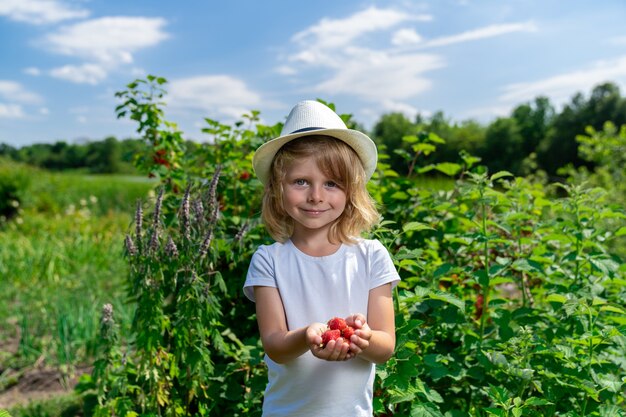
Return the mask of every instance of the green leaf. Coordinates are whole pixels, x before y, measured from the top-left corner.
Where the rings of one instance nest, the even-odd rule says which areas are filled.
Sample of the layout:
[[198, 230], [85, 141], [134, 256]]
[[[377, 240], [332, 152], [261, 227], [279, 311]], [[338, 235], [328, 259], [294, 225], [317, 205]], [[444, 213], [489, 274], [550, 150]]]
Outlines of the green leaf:
[[626, 311], [618, 307], [610, 305], [603, 305], [600, 309], [600, 311], [606, 311], [615, 313], [623, 315], [626, 315]]
[[402, 191], [397, 191], [391, 195], [391, 198], [395, 200], [407, 200], [409, 197], [410, 196], [406, 193]]
[[453, 265], [449, 263], [444, 263], [444, 264], [438, 267], [433, 274], [433, 278], [438, 278], [443, 275], [447, 274], [453, 267]]
[[505, 411], [500, 409], [488, 407], [483, 410], [485, 411], [491, 416], [501, 417], [505, 417]]
[[598, 375], [592, 371], [592, 377], [596, 383], [602, 387], [610, 392], [616, 393], [620, 392], [623, 384], [617, 375], [607, 374], [602, 374]]
[[452, 176], [456, 175], [457, 173], [461, 171], [462, 167], [458, 164], [446, 162], [443, 163], [435, 164], [434, 169], [435, 169], [447, 175]]
[[436, 230], [431, 227], [423, 223], [419, 222], [410, 222], [403, 225], [403, 232], [413, 231], [432, 230]]
[[567, 297], [561, 294], [558, 294], [554, 293], [556, 294], [551, 294], [546, 297], [545, 300], [545, 301], [549, 302], [553, 302], [564, 303], [567, 301]]
[[415, 397], [417, 393], [414, 387], [410, 386], [406, 389], [398, 390], [399, 389], [392, 388], [388, 390], [389, 396], [389, 402], [392, 404], [403, 402], [407, 402], [412, 401]]
[[11, 417], [7, 410], [0, 410], [0, 417]]
[[437, 149], [434, 145], [426, 143], [419, 143], [412, 146], [412, 150], [416, 153], [423, 153], [424, 155], [428, 155], [435, 151]]
[[616, 238], [617, 237], [621, 236], [626, 235], [626, 226], [622, 226], [615, 234]]
[[450, 304], [454, 305], [462, 311], [466, 310], [465, 309], [465, 303], [464, 301], [449, 293], [440, 291], [432, 292], [428, 295], [432, 299], [443, 301]]
[[480, 271], [476, 271], [474, 275], [478, 278], [478, 282], [481, 287], [488, 287], [490, 284], [490, 278], [488, 274], [483, 270], [478, 270]]
[[414, 404], [411, 410], [410, 417], [445, 417], [442, 413], [433, 407], [429, 405], [425, 404]]
[[530, 397], [525, 401], [525, 405], [530, 406], [535, 406], [549, 405], [553, 404], [549, 401], [535, 397]]
[[436, 134], [434, 133], [429, 133], [428, 136], [427, 140], [431, 142], [442, 144], [445, 144], [446, 142], [445, 140]]
[[507, 171], [499, 171], [491, 176], [491, 181], [494, 181], [501, 178], [506, 177], [513, 177], [515, 176], [511, 173]]

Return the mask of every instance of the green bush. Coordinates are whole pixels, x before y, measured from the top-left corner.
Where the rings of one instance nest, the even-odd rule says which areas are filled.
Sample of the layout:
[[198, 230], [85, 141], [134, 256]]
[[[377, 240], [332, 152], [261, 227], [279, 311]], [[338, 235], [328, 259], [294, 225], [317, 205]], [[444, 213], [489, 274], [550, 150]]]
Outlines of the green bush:
[[[417, 157], [441, 141], [435, 135], [406, 136], [407, 172], [422, 174], [433, 170], [457, 179], [455, 185], [442, 190], [421, 186], [419, 177], [400, 176], [388, 165], [389, 157], [381, 152], [378, 169], [369, 185], [372, 195], [380, 203], [383, 221], [374, 233], [390, 250], [403, 279], [396, 291], [397, 354], [385, 364], [378, 367], [374, 405], [378, 416], [623, 416], [626, 410], [626, 265], [613, 248], [622, 244], [624, 207], [609, 201], [607, 189], [571, 183], [558, 188], [511, 176], [508, 172], [487, 173], [476, 157], [461, 153], [462, 164], [443, 163], [421, 167]], [[210, 141], [203, 145], [185, 144], [173, 124], [165, 121], [158, 102], [164, 93], [164, 80], [154, 77], [128, 85], [129, 90], [119, 95], [128, 101], [117, 110], [140, 122], [140, 128], [159, 156], [169, 155], [168, 164], [154, 158], [143, 158], [143, 170], [159, 178], [165, 193], [147, 221], [137, 213], [133, 233], [126, 239], [131, 271], [128, 283], [132, 303], [137, 307], [130, 343], [119, 338], [113, 316], [107, 306], [102, 322], [102, 342], [92, 384], [99, 395], [100, 415], [259, 415], [266, 375], [252, 304], [244, 299], [241, 289], [251, 254], [261, 244], [269, 240], [259, 223], [261, 184], [250, 176], [252, 151], [267, 138], [278, 135], [279, 126], [260, 126], [256, 111], [231, 126], [207, 119]], [[162, 92], [157, 98], [140, 94], [139, 88]], [[210, 180], [218, 166], [222, 168], [217, 188]]]
[[17, 215], [21, 206], [24, 202], [26, 191], [29, 185], [34, 170], [20, 164], [12, 162], [8, 160], [0, 158], [0, 221], [10, 219]]

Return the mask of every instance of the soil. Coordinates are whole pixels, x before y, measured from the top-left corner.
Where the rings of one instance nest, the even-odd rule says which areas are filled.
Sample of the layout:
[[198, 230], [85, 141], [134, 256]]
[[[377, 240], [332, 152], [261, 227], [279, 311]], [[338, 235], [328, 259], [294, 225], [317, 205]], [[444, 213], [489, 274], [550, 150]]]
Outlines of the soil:
[[24, 372], [15, 385], [0, 393], [0, 409], [8, 409], [20, 405], [26, 405], [32, 401], [49, 399], [61, 395], [66, 395], [72, 392], [73, 388], [76, 384], [76, 380], [64, 382], [61, 374], [59, 371], [47, 369], [35, 369]]
[[[3, 369], [0, 362], [0, 376], [4, 382], [12, 380], [16, 381], [5, 390], [0, 392], [0, 409], [8, 409], [20, 405], [24, 406], [32, 401], [49, 399], [61, 395], [66, 395], [72, 392], [77, 382], [80, 375], [92, 371], [87, 367], [75, 370], [76, 376], [70, 379], [64, 378], [60, 371], [43, 367], [36, 365], [31, 369], [23, 370]], [[9, 355], [17, 353], [19, 339], [13, 338], [0, 342], [0, 351], [3, 355], [7, 354]]]

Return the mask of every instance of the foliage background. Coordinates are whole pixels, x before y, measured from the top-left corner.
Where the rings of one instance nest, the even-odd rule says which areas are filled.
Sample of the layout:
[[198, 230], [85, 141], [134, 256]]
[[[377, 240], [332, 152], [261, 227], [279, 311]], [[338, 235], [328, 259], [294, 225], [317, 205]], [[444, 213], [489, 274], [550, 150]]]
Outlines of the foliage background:
[[[386, 365], [378, 367], [375, 404], [377, 415], [437, 416], [494, 415], [623, 415], [626, 374], [626, 306], [624, 302], [624, 213], [623, 174], [624, 130], [609, 124], [588, 130], [578, 141], [584, 163], [560, 172], [569, 182], [559, 185], [546, 182], [547, 175], [536, 170], [525, 178], [513, 176], [510, 172], [488, 170], [471, 153], [461, 152], [450, 161], [434, 158], [444, 141], [433, 126], [410, 122], [411, 131], [393, 133], [398, 145], [390, 146], [380, 139], [380, 163], [369, 189], [381, 206], [384, 221], [371, 233], [389, 248], [403, 279], [396, 293], [398, 352]], [[255, 111], [229, 126], [207, 118], [208, 143], [187, 143], [174, 124], [165, 119], [161, 101], [166, 80], [154, 76], [130, 84], [120, 95], [119, 116], [136, 120], [145, 145], [137, 160], [138, 169], [157, 180], [144, 189], [132, 221], [127, 213], [117, 228], [103, 222], [101, 232], [124, 229], [133, 245], [125, 244], [128, 266], [95, 265], [91, 276], [100, 276], [107, 267], [121, 276], [106, 278], [102, 282], [115, 283], [89, 300], [87, 326], [61, 325], [75, 314], [54, 313], [49, 319], [62, 335], [81, 333], [84, 340], [73, 343], [51, 343], [42, 328], [35, 331], [25, 321], [32, 298], [14, 288], [10, 293], [11, 307], [2, 312], [19, 328], [21, 346], [33, 345], [2, 361], [17, 369], [45, 352], [46, 361], [70, 374], [77, 362], [96, 358], [94, 373], [79, 386], [79, 400], [86, 415], [214, 415], [258, 415], [266, 378], [252, 305], [240, 292], [249, 258], [259, 244], [270, 242], [259, 221], [261, 186], [251, 173], [251, 154], [259, 144], [280, 132], [280, 125], [262, 126]], [[55, 211], [40, 203], [25, 203], [31, 197], [12, 197], [12, 221], [4, 225], [3, 237], [35, 235]], [[58, 242], [42, 249], [43, 269], [10, 280], [7, 289], [41, 275], [67, 283], [67, 292], [58, 292], [58, 304], [74, 311], [75, 301], [66, 301], [79, 281], [50, 258], [60, 246]], [[21, 266], [15, 256], [26, 243], [18, 240], [16, 246], [1, 252], [3, 264]], [[93, 240], [64, 219], [73, 243]], [[207, 258], [197, 258], [209, 234], [212, 240]], [[100, 321], [100, 334], [97, 338], [99, 306], [111, 302]], [[145, 197], [154, 184], [163, 192], [162, 197]], [[121, 206], [132, 207], [138, 195], [123, 197]], [[548, 113], [538, 100], [530, 113]], [[41, 308], [49, 312], [55, 304], [40, 299]], [[114, 202], [101, 215], [115, 217]], [[113, 255], [94, 258], [123, 260], [114, 248]], [[29, 410], [15, 409], [15, 415], [28, 415]], [[355, 126], [349, 115], [341, 115], [350, 126]], [[87, 243], [84, 256], [95, 256]], [[66, 244], [68, 254], [81, 252]], [[122, 245], [111, 235], [112, 248]], [[22, 192], [30, 188], [22, 183], [16, 188]], [[15, 174], [16, 183], [29, 176]], [[201, 326], [176, 326], [185, 322]], [[76, 355], [66, 360], [62, 352]]]

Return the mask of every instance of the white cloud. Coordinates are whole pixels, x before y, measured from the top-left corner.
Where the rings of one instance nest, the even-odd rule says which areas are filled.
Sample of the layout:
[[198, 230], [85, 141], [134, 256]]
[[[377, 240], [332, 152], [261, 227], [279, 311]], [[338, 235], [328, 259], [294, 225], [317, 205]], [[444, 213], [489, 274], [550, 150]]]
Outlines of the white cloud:
[[0, 0], [0, 16], [6, 16], [11, 20], [33, 24], [37, 24], [56, 23], [64, 20], [80, 18], [86, 18], [90, 12], [84, 9], [70, 7], [61, 1], [55, 0]]
[[[341, 19], [323, 19], [318, 23], [298, 33], [291, 38], [295, 49], [285, 58], [289, 64], [278, 68], [289, 68], [289, 74], [295, 74], [317, 67], [328, 71], [317, 71], [317, 78], [306, 77], [305, 79], [319, 79], [318, 84], [303, 88], [328, 95], [343, 94], [361, 97], [367, 100], [378, 101], [382, 96], [394, 100], [400, 100], [417, 95], [431, 87], [431, 81], [425, 77], [424, 73], [443, 66], [443, 60], [436, 55], [400, 52], [395, 54], [391, 50], [375, 49], [371, 44], [371, 39], [365, 35], [375, 34], [379, 38], [386, 39], [397, 44], [402, 44], [419, 42], [420, 37], [414, 29], [396, 29], [398, 25], [409, 22], [428, 21], [432, 19], [431, 15], [415, 14], [393, 9], [382, 9], [371, 7]], [[380, 37], [380, 33], [389, 35]]]
[[20, 105], [14, 104], [6, 104], [0, 103], [0, 118], [11, 118], [11, 119], [24, 117], [24, 114]]
[[284, 75], [293, 75], [297, 73], [297, 70], [294, 68], [290, 66], [286, 65], [282, 65], [278, 67], [274, 70], [279, 74]]
[[431, 88], [431, 81], [425, 77], [424, 73], [444, 66], [443, 60], [436, 55], [422, 54], [411, 54], [395, 55], [382, 51], [375, 51], [353, 48], [350, 53], [337, 68], [333, 76], [318, 84], [315, 89], [325, 94], [348, 94], [375, 101], [383, 97], [393, 100], [400, 100], [415, 96]]
[[101, 66], [96, 64], [84, 64], [79, 66], [68, 65], [50, 70], [50, 75], [57, 78], [73, 82], [79, 84], [87, 84], [96, 85], [107, 77], [107, 70]]
[[[371, 7], [342, 19], [323, 19], [318, 23], [295, 34], [292, 38], [294, 49], [286, 58], [288, 65], [278, 66], [286, 73], [292, 74], [308, 71], [309, 79], [318, 80], [316, 84], [303, 88], [329, 95], [342, 94], [380, 103], [382, 96], [392, 103], [403, 102], [428, 90], [433, 86], [427, 73], [447, 66], [441, 55], [418, 52], [428, 47], [435, 47], [499, 36], [514, 32], [528, 32], [538, 30], [533, 22], [512, 23], [492, 25], [450, 36], [446, 36], [425, 41], [415, 28], [397, 26], [412, 22], [433, 20], [430, 15], [417, 14], [391, 9], [382, 9]], [[365, 35], [374, 34], [380, 39], [386, 39], [379, 34], [387, 34], [388, 45], [375, 44]], [[313, 74], [310, 70], [318, 72]]]
[[626, 56], [622, 56], [613, 60], [604, 61], [600, 61], [593, 64], [588, 68], [557, 75], [544, 79], [530, 82], [510, 84], [504, 87], [504, 92], [499, 98], [500, 101], [510, 103], [518, 103], [532, 100], [539, 95], [549, 96], [555, 104], [561, 104], [569, 100], [574, 93], [580, 91], [589, 91], [597, 84], [608, 81], [612, 81], [626, 83]]
[[412, 45], [420, 43], [422, 40], [422, 38], [414, 29], [410, 28], [405, 28], [397, 31], [393, 34], [391, 42], [394, 45], [402, 46], [403, 45]]
[[19, 83], [11, 81], [0, 80], [0, 97], [3, 97], [7, 100], [20, 103], [29, 104], [37, 104], [43, 102], [42, 97], [37, 94], [27, 90]]
[[425, 21], [433, 19], [428, 15], [411, 15], [407, 13], [391, 9], [380, 9], [375, 7], [371, 7], [344, 19], [323, 19], [317, 24], [296, 34], [292, 37], [292, 41], [299, 43], [308, 45], [315, 49], [338, 48], [342, 46], [350, 44], [357, 38], [367, 33], [388, 29], [400, 23], [418, 20]]
[[54, 51], [61, 54], [112, 65], [132, 62], [132, 54], [138, 50], [155, 45], [168, 38], [168, 34], [163, 31], [166, 21], [161, 18], [131, 17], [104, 17], [81, 22], [73, 25], [63, 27], [56, 32], [48, 35], [43, 42]]
[[33, 76], [37, 76], [41, 75], [41, 71], [39, 68], [33, 67], [28, 67], [23, 70], [24, 73]]
[[252, 108], [259, 106], [262, 102], [260, 95], [250, 89], [243, 81], [228, 75], [207, 75], [175, 80], [168, 83], [169, 98], [168, 103], [172, 108], [200, 110], [214, 116], [225, 116], [235, 119], [240, 118], [242, 114], [247, 113]]
[[382, 103], [382, 107], [385, 112], [398, 112], [403, 114], [410, 119], [414, 118], [419, 111], [418, 109], [413, 106], [409, 104], [395, 101], [386, 99]]
[[518, 23], [500, 24], [492, 25], [477, 29], [460, 33], [456, 35], [442, 37], [433, 39], [422, 44], [421, 47], [437, 47], [487, 38], [499, 36], [514, 32], [533, 32], [537, 30], [537, 26], [532, 22], [525, 22], [523, 23]]

